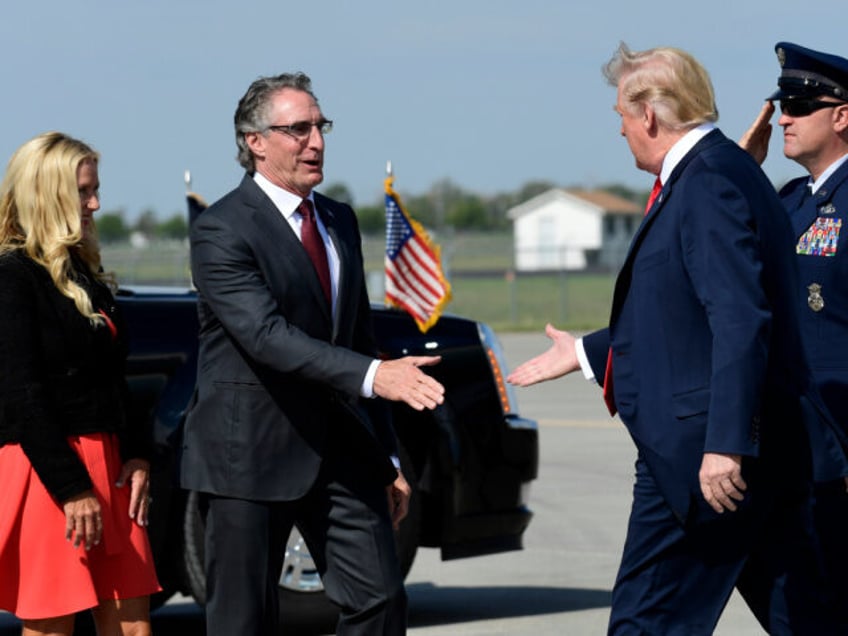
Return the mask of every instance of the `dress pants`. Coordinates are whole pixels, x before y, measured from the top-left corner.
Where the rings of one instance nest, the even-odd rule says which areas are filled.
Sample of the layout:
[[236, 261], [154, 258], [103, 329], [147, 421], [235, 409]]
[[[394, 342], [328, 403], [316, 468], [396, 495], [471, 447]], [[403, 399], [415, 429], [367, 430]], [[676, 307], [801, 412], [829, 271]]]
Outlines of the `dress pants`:
[[316, 483], [305, 497], [291, 502], [260, 502], [209, 495], [206, 523], [207, 631], [208, 636], [257, 635], [279, 635], [278, 586], [289, 532], [296, 521], [318, 567], [328, 598], [341, 608], [337, 631], [338, 635], [389, 636], [404, 634], [406, 630], [406, 596], [398, 562], [388, 510], [385, 487], [374, 481], [363, 480], [361, 468], [357, 469], [343, 457], [335, 457], [333, 462], [327, 460]]
[[637, 460], [633, 504], [620, 568], [614, 588], [608, 634], [618, 636], [707, 636], [712, 634], [735, 585], [764, 629], [771, 635], [838, 634], [826, 615], [819, 595], [820, 573], [817, 568], [815, 539], [812, 533], [809, 488], [798, 486], [793, 493], [779, 488], [752, 493], [760, 484], [748, 482], [747, 502], [735, 512], [726, 512], [705, 522], [682, 524], [666, 503], [647, 465], [641, 458]]

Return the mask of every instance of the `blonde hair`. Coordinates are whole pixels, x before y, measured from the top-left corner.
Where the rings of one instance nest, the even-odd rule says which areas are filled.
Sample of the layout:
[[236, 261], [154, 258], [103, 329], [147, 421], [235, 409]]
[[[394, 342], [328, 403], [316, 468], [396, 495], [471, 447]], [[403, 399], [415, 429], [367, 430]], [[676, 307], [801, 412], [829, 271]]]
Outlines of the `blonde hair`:
[[687, 130], [706, 122], [717, 122], [718, 116], [713, 87], [707, 71], [694, 57], [682, 50], [669, 47], [655, 48], [639, 52], [631, 51], [623, 41], [616, 52], [603, 68], [603, 73], [609, 84], [619, 88], [622, 96], [633, 112], [647, 104], [651, 105], [661, 125], [674, 131]]
[[102, 316], [95, 312], [88, 294], [72, 278], [72, 254], [76, 254], [93, 277], [107, 282], [108, 278], [100, 275], [100, 255], [93, 223], [90, 238], [85, 236], [82, 226], [80, 196], [78, 186], [78, 169], [85, 162], [91, 162], [96, 166], [99, 159], [98, 153], [85, 143], [58, 132], [47, 132], [27, 141], [11, 156], [0, 189], [0, 255], [21, 248], [32, 259], [45, 267], [59, 291], [74, 302], [78, 310], [93, 323], [102, 323]]

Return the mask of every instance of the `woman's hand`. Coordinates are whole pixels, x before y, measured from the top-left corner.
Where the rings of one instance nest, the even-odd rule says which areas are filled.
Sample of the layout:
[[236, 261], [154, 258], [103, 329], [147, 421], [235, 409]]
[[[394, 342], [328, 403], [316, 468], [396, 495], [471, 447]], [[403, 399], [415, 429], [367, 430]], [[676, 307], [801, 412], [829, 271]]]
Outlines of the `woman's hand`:
[[149, 481], [149, 473], [150, 465], [148, 461], [141, 459], [131, 459], [124, 464], [116, 484], [117, 487], [122, 487], [129, 481], [131, 489], [129, 511], [129, 516], [141, 526], [148, 526], [149, 514], [149, 509], [152, 499], [149, 493], [150, 486]]
[[101, 508], [100, 504], [93, 492], [89, 490], [70, 498], [63, 503], [63, 508], [66, 519], [65, 539], [69, 541], [73, 539], [73, 544], [76, 549], [80, 544], [84, 544], [86, 550], [90, 550], [92, 546], [99, 544], [102, 534], [103, 526]]

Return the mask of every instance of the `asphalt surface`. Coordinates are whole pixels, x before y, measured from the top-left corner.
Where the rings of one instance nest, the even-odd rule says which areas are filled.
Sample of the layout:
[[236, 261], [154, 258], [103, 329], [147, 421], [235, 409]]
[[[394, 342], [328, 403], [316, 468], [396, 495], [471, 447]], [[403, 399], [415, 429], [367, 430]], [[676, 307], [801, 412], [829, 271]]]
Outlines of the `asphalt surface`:
[[[633, 478], [634, 447], [619, 421], [608, 416], [598, 390], [577, 374], [557, 381], [518, 390], [520, 412], [540, 423], [541, 462], [539, 478], [532, 484], [531, 505], [535, 515], [525, 535], [525, 550], [442, 563], [436, 549], [420, 549], [407, 581], [410, 636], [522, 636], [605, 635], [612, 587], [624, 538]], [[187, 598], [176, 598], [153, 614], [153, 632], [158, 636], [202, 636], [206, 633], [201, 610]], [[764, 634], [737, 595], [732, 598], [715, 633], [728, 636], [760, 636]], [[500, 337], [511, 367], [547, 349], [548, 340], [541, 334], [505, 334]], [[0, 636], [19, 634], [19, 627], [12, 617], [0, 614]]]

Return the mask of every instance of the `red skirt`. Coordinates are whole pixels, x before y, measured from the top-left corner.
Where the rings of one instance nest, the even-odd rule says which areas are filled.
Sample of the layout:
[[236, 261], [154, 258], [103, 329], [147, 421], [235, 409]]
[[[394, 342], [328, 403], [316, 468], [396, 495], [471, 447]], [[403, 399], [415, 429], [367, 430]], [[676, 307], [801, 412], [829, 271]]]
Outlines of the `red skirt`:
[[122, 466], [116, 438], [111, 434], [99, 433], [68, 438], [69, 443], [86, 466], [102, 509], [103, 533], [99, 544], [86, 551], [82, 545], [76, 548], [65, 537], [65, 517], [63, 509], [49, 494], [18, 444], [0, 446], [0, 607], [23, 619], [59, 617], [97, 606], [100, 599], [123, 599], [149, 595], [160, 590], [146, 530], [129, 517], [130, 486], [114, 487]]

